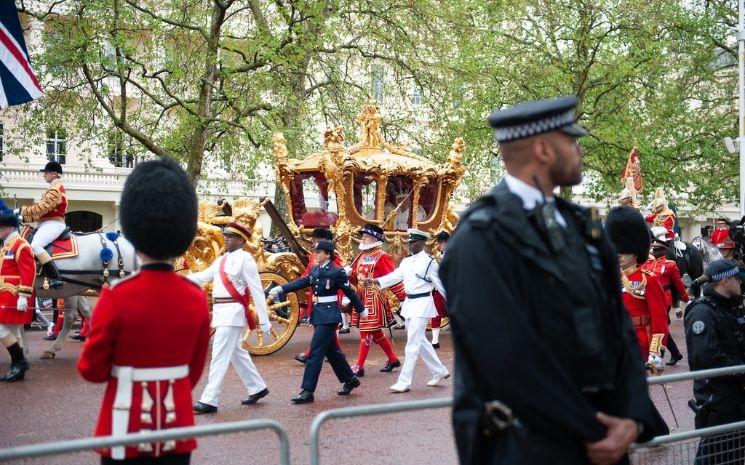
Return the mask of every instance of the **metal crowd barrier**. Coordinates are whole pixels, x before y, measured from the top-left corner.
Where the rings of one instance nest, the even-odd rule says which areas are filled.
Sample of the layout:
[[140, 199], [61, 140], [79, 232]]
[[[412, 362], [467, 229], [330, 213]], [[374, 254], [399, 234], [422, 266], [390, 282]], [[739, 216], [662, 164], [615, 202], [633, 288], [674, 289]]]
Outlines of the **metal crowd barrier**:
[[310, 428], [310, 453], [311, 465], [319, 465], [320, 461], [319, 440], [320, 429], [323, 424], [333, 419], [338, 419], [362, 416], [376, 415], [403, 412], [407, 411], [451, 407], [453, 403], [452, 397], [381, 404], [331, 409], [323, 412], [316, 416], [313, 421]]
[[265, 419], [177, 428], [152, 432], [128, 434], [124, 436], [115, 438], [110, 436], [106, 437], [87, 438], [22, 446], [4, 449], [0, 449], [0, 462], [16, 459], [21, 459], [109, 448], [114, 446], [125, 445], [136, 445], [142, 443], [157, 442], [243, 432], [269, 429], [275, 432], [278, 436], [280, 448], [280, 465], [290, 465], [290, 449], [288, 436], [281, 424], [273, 420]]

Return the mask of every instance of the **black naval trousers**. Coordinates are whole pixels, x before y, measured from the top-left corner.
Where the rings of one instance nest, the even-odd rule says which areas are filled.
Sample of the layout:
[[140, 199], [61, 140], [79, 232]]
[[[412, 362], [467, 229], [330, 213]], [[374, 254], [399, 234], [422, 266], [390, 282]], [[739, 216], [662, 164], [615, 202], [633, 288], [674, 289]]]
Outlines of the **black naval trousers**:
[[101, 465], [189, 465], [190, 463], [191, 453], [184, 453], [182, 454], [169, 454], [158, 457], [140, 457], [121, 460], [115, 460], [109, 457], [101, 457]]
[[336, 337], [337, 323], [331, 324], [322, 324], [315, 326], [310, 349], [310, 356], [306, 363], [301, 388], [307, 391], [314, 392], [317, 386], [318, 381], [323, 364], [324, 356], [328, 359], [331, 366], [339, 381], [343, 383], [354, 377], [352, 370], [340, 348], [336, 344]]

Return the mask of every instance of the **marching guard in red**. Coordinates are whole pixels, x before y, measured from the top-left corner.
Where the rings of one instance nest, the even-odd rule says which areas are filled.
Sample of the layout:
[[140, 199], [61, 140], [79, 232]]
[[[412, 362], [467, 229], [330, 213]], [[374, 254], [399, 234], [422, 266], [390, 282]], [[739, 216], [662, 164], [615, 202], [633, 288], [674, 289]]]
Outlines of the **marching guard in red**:
[[[120, 219], [124, 235], [134, 246], [142, 264], [140, 272], [103, 289], [90, 323], [90, 334], [78, 361], [78, 371], [87, 381], [107, 384], [96, 429], [96, 436], [123, 436], [127, 434], [195, 425], [191, 392], [202, 375], [210, 336], [210, 317], [206, 296], [200, 287], [174, 272], [173, 261], [186, 251], [195, 235], [197, 220], [197, 198], [193, 184], [181, 167], [173, 160], [163, 158], [138, 165], [127, 178], [121, 198]], [[197, 441], [190, 439], [114, 447], [102, 451], [101, 464], [188, 464]], [[169, 324], [153, 324], [154, 320]]]
[[[682, 280], [680, 272], [676, 262], [666, 258], [668, 247], [667, 243], [659, 239], [655, 239], [652, 243], [652, 254], [654, 258], [643, 265], [643, 268], [651, 272], [658, 278], [663, 289], [665, 301], [668, 325], [670, 322], [670, 311], [674, 301], [672, 292], [674, 288], [676, 293], [683, 302], [689, 302], [688, 292]], [[672, 335], [668, 332], [665, 337], [664, 344], [670, 351], [671, 358], [667, 365], [672, 366], [677, 364], [683, 357], [672, 337]]]
[[663, 364], [662, 353], [664, 338], [668, 331], [667, 309], [663, 289], [657, 277], [642, 266], [648, 259], [650, 247], [650, 236], [644, 219], [638, 211], [629, 206], [618, 206], [609, 211], [606, 221], [606, 228], [617, 250], [621, 271], [623, 303], [630, 316], [640, 345], [642, 357], [647, 361], [647, 367], [661, 369]]
[[0, 382], [11, 382], [23, 380], [29, 365], [24, 353], [21, 340], [21, 332], [24, 324], [29, 324], [33, 320], [34, 306], [33, 290], [35, 275], [35, 260], [30, 244], [18, 234], [19, 217], [0, 200], [0, 240], [2, 244], [0, 251], [0, 341], [8, 352], [11, 358], [11, 366], [9, 372], [0, 378]]
[[[396, 268], [393, 258], [381, 248], [384, 238], [383, 229], [373, 224], [366, 224], [360, 231], [362, 236], [359, 253], [348, 270], [350, 282], [357, 287], [357, 292], [367, 312], [367, 317], [360, 317], [359, 312], [354, 312], [352, 318], [352, 324], [358, 327], [360, 335], [360, 343], [357, 363], [352, 366], [352, 370], [359, 378], [365, 375], [364, 366], [372, 343], [379, 345], [386, 355], [388, 359], [381, 372], [390, 372], [401, 365], [390, 340], [385, 335], [383, 329], [390, 326], [394, 321], [393, 314], [384, 291], [377, 287], [364, 285], [368, 280], [375, 279], [393, 272]], [[407, 297], [402, 283], [398, 283], [390, 289], [401, 302]]]

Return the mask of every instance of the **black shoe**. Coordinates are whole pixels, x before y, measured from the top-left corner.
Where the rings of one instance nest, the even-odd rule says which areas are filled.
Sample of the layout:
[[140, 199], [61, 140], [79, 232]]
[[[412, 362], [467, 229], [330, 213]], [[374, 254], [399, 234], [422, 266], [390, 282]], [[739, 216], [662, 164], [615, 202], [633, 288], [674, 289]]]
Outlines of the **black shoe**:
[[308, 359], [305, 354], [306, 353], [300, 353], [296, 355], [295, 354], [294, 359], [297, 361], [305, 365]]
[[301, 404], [312, 403], [314, 400], [314, 393], [306, 390], [302, 390], [299, 394], [291, 399], [292, 404]]
[[405, 325], [399, 324], [394, 324], [396, 325], [392, 326], [392, 329], [397, 330], [402, 330], [406, 329]]
[[341, 328], [340, 330], [339, 328], [339, 333], [342, 334], [347, 334], [351, 332], [350, 328]]
[[379, 370], [381, 371], [379, 372], [392, 372], [394, 368], [400, 367], [402, 363], [398, 360], [394, 360], [396, 361], [387, 361], [385, 366]]
[[78, 334], [79, 335], [75, 335], [69, 336], [70, 339], [80, 341], [84, 341], [86, 340], [86, 336], [82, 336]]
[[20, 361], [15, 363], [12, 363], [9, 372], [0, 378], [0, 382], [13, 382], [25, 380], [25, 373], [29, 368], [28, 360], [24, 359]]
[[683, 359], [683, 358], [682, 354], [678, 354], [677, 356], [672, 356], [670, 360], [665, 364], [668, 366], [675, 366], [679, 361]]
[[61, 279], [61, 276], [57, 267], [54, 261], [50, 261], [42, 265], [42, 273], [48, 280], [49, 287], [57, 289], [62, 287], [64, 283]]
[[57, 338], [57, 336], [51, 335], [49, 336], [45, 336], [41, 339], [48, 341], [55, 341]]
[[440, 348], [440, 344], [438, 343], [432, 343], [432, 347], [435, 349], [439, 349]]
[[360, 368], [356, 365], [352, 365], [351, 367], [353, 374], [359, 378], [363, 377], [365, 376], [365, 372], [364, 368]]
[[299, 324], [301, 324], [305, 325], [309, 324], [309, 317], [305, 316], [299, 320]]
[[337, 392], [338, 395], [343, 396], [349, 395], [353, 390], [361, 385], [361, 383], [358, 377], [355, 376], [350, 379], [344, 383], [342, 389]]
[[244, 405], [251, 405], [255, 404], [262, 398], [268, 395], [270, 391], [266, 388], [261, 391], [255, 394], [249, 395], [246, 399], [242, 400], [241, 404]]
[[194, 413], [199, 414], [205, 414], [216, 413], [218, 409], [214, 406], [200, 402], [196, 402], [193, 406], [193, 409]]

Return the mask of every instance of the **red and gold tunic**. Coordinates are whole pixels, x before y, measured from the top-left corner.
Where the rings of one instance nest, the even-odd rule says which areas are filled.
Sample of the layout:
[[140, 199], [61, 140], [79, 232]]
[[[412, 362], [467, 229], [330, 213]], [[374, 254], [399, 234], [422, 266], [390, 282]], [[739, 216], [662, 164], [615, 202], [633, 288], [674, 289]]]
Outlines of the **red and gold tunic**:
[[623, 303], [631, 319], [640, 345], [642, 358], [646, 361], [650, 353], [660, 355], [664, 336], [668, 333], [667, 310], [663, 289], [657, 277], [650, 271], [639, 268], [622, 277], [623, 284], [622, 293]]
[[723, 243], [730, 238], [729, 233], [729, 227], [716, 227], [712, 232], [710, 239], [710, 244], [717, 246]]
[[66, 196], [66, 191], [60, 180], [56, 178], [42, 196], [39, 202], [34, 204], [25, 206], [21, 208], [21, 214], [27, 222], [41, 222], [49, 220], [64, 221], [68, 203]]
[[[392, 311], [388, 302], [385, 292], [377, 287], [364, 287], [360, 284], [366, 279], [375, 279], [388, 274], [396, 269], [394, 259], [378, 246], [370, 250], [361, 251], [352, 263], [352, 272], [350, 278], [350, 282], [357, 287], [358, 294], [368, 312], [367, 318], [360, 318], [358, 313], [354, 312], [352, 318], [352, 324], [357, 326], [360, 332], [375, 331], [385, 327], [387, 323], [394, 321]], [[407, 297], [402, 282], [388, 289], [390, 289], [399, 301], [403, 301]]]
[[653, 226], [663, 227], [667, 230], [666, 239], [671, 240], [675, 238], [675, 234], [674, 230], [675, 224], [675, 213], [668, 209], [666, 209], [658, 213], [653, 213], [649, 215], [645, 218], [647, 222], [653, 224]]
[[[32, 321], [34, 313], [33, 289], [35, 277], [35, 259], [29, 243], [15, 232], [7, 237], [0, 251], [0, 324], [27, 324]], [[28, 296], [28, 309], [22, 313], [16, 310], [19, 296]]]
[[[210, 317], [206, 296], [200, 287], [172, 271], [168, 265], [152, 264], [143, 266], [140, 272], [103, 289], [92, 316], [89, 335], [77, 364], [78, 370], [84, 379], [96, 383], [107, 383], [95, 432], [96, 436], [117, 435], [117, 430], [132, 433], [148, 430], [160, 430], [195, 425], [191, 391], [200, 379], [204, 367], [210, 336]], [[127, 446], [124, 455], [128, 458], [190, 452], [197, 447], [194, 438], [160, 443]], [[182, 368], [182, 374], [164, 377], [146, 375], [175, 369]], [[115, 370], [134, 370], [131, 376], [117, 376]], [[121, 387], [126, 387], [125, 404], [120, 402]], [[112, 455], [111, 448], [100, 452], [104, 456]], [[125, 411], [123, 429], [120, 414], [121, 410]], [[166, 321], [174, 324], [159, 324]], [[115, 408], [115, 398], [119, 405]]]
[[655, 260], [650, 260], [643, 265], [643, 268], [653, 273], [658, 279], [663, 289], [665, 299], [665, 303], [668, 309], [673, 305], [672, 289], [675, 289], [683, 302], [688, 302], [689, 299], [687, 290], [683, 282], [678, 268], [675, 262], [663, 257]]

